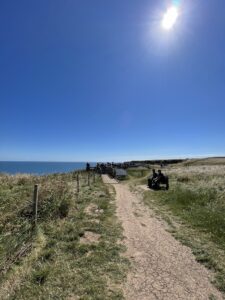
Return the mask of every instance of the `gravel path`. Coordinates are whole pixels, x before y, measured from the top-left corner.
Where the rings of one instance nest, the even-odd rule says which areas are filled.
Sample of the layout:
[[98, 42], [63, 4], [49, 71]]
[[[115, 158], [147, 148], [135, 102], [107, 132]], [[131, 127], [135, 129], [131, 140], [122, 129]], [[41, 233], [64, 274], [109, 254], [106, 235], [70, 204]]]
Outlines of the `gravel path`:
[[151, 214], [151, 210], [144, 205], [129, 189], [126, 185], [120, 184], [106, 175], [103, 175], [103, 181], [107, 184], [113, 184], [116, 191], [117, 211], [118, 217], [122, 224], [124, 230], [125, 242], [127, 249], [127, 255], [132, 262], [133, 267], [131, 272], [128, 275], [127, 281], [124, 287], [124, 292], [126, 300], [143, 300], [147, 299], [151, 300], [160, 299], [170, 300], [180, 299], [191, 300], [223, 299], [222, 295], [214, 288], [210, 282], [210, 273], [204, 266], [197, 263], [191, 251], [188, 247], [184, 246], [165, 230], [165, 226]]

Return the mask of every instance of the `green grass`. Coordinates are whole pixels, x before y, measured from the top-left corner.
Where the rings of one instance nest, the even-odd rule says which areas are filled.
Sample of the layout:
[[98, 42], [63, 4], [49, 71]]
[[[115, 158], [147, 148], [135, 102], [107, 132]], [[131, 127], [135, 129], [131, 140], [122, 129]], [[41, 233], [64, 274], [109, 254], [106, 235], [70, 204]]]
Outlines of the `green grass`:
[[0, 176], [0, 265], [2, 266], [5, 260], [12, 255], [25, 243], [32, 238], [32, 229], [31, 223], [28, 217], [24, 217], [22, 213], [29, 204], [30, 200], [30, 196], [32, 191], [32, 184], [33, 178], [19, 178], [17, 177], [13, 178], [5, 176]]
[[180, 217], [188, 223], [192, 225], [192, 227], [197, 229], [208, 234], [210, 239], [218, 245], [225, 249], [225, 208], [223, 204], [217, 201], [217, 194], [215, 190], [201, 190], [197, 191], [181, 187], [181, 185], [176, 185], [174, 188], [167, 192], [158, 192], [157, 197], [157, 201], [159, 201], [159, 204], [168, 206], [172, 212], [176, 215]]
[[[215, 283], [221, 291], [225, 292], [225, 266], [224, 261], [220, 260], [221, 255], [217, 256], [217, 252], [216, 249], [220, 250], [225, 254], [225, 211], [223, 203], [217, 202], [218, 196], [216, 190], [204, 190], [194, 191], [183, 188], [179, 185], [177, 185], [167, 193], [159, 192], [156, 197], [156, 201], [158, 201], [158, 205], [166, 206], [169, 210], [183, 222], [184, 226], [190, 226], [193, 230], [191, 235], [185, 230], [178, 232], [177, 237], [181, 239], [185, 243], [192, 247], [191, 239], [201, 239], [210, 246], [204, 248], [202, 244], [192, 251], [196, 256], [197, 261], [202, 263], [209, 268], [217, 272]], [[147, 194], [147, 199], [150, 197]], [[224, 260], [225, 255], [222, 255]]]
[[[8, 230], [2, 229], [0, 234], [1, 242], [1, 261], [3, 264], [13, 241], [17, 242], [17, 249], [23, 245], [27, 240], [32, 241], [33, 245], [31, 252], [12, 265], [10, 269], [1, 279], [0, 292], [0, 299], [76, 299], [77, 296], [81, 299], [123, 299], [121, 284], [125, 277], [129, 262], [121, 255], [125, 250], [120, 241], [122, 237], [122, 231], [115, 216], [115, 207], [113, 199], [99, 177], [88, 187], [85, 172], [81, 176], [81, 189], [78, 197], [74, 192], [76, 190], [75, 173], [53, 175], [42, 177], [33, 177], [29, 176], [25, 179], [13, 177], [1, 176], [2, 183], [0, 190], [1, 216], [0, 223], [8, 226]], [[39, 183], [40, 187], [39, 200], [39, 214], [37, 231], [33, 231], [31, 225], [31, 197], [34, 183]], [[80, 243], [85, 236], [85, 232], [91, 232], [98, 235], [99, 240], [95, 242]], [[21, 234], [23, 227], [25, 236], [21, 242], [16, 233]], [[96, 208], [91, 214], [87, 212], [90, 204]], [[7, 237], [13, 235], [12, 239], [7, 240]], [[22, 185], [18, 184], [18, 180], [22, 180]], [[26, 232], [30, 232], [27, 238]]]
[[[183, 165], [175, 165], [164, 169], [163, 173], [169, 175], [170, 181], [170, 191], [149, 191], [143, 192], [144, 196], [144, 202], [153, 209], [166, 221], [170, 227], [170, 232], [183, 243], [191, 248], [198, 262], [202, 263], [207, 267], [215, 272], [215, 278], [214, 283], [221, 291], [225, 292], [225, 197], [225, 183], [224, 179], [225, 173], [225, 168], [223, 164], [219, 165], [212, 165], [210, 160], [210, 165], [200, 164], [191, 166]], [[142, 184], [147, 184], [147, 176], [135, 176], [135, 172], [133, 169], [132, 174], [134, 174], [130, 179], [133, 188], [137, 187]]]
[[130, 183], [132, 185], [138, 185], [147, 183], [147, 179], [151, 173], [151, 169], [141, 168], [128, 168], [127, 171], [128, 176], [127, 176], [125, 181], [126, 183]]

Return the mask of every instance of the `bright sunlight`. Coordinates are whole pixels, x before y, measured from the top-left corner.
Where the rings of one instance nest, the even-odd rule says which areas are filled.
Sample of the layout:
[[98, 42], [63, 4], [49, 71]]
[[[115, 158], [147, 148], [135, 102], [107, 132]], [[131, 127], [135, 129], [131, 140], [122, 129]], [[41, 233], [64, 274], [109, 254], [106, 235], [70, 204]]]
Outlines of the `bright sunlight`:
[[176, 22], [178, 17], [178, 8], [174, 6], [173, 6], [169, 8], [168, 8], [167, 12], [164, 14], [162, 22], [162, 26], [165, 30], [169, 30], [172, 29]]

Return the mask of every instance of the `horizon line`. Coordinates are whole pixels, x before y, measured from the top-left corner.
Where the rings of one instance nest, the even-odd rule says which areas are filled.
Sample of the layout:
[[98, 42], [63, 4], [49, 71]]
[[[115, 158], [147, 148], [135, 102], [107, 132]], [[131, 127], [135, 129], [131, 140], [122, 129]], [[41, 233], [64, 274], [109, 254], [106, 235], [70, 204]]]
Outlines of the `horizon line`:
[[96, 163], [100, 162], [104, 163], [109, 162], [121, 162], [140, 161], [145, 161], [164, 160], [173, 160], [180, 159], [184, 160], [193, 159], [197, 159], [216, 158], [225, 158], [225, 155], [206, 155], [202, 156], [200, 155], [198, 156], [180, 156], [166, 157], [150, 158], [140, 159], [140, 158], [128, 160], [112, 160], [92, 161], [88, 160], [76, 161], [64, 161], [58, 160], [60, 161], [42, 160], [0, 160], [0, 162], [20, 162], [41, 163], [41, 162], [44, 163]]

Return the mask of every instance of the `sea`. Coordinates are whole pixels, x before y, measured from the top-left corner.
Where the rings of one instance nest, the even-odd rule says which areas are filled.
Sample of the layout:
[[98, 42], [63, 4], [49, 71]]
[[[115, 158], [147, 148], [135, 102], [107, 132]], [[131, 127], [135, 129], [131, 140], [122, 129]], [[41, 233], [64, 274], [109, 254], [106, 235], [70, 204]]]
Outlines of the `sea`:
[[[86, 167], [86, 162], [38, 162], [6, 161], [0, 161], [0, 173], [15, 174], [19, 174], [17, 173], [24, 174], [22, 173], [29, 174], [40, 175], [44, 175], [56, 173], [65, 173], [77, 170], [84, 170]], [[90, 163], [90, 166], [93, 167], [97, 164], [95, 163]]]

